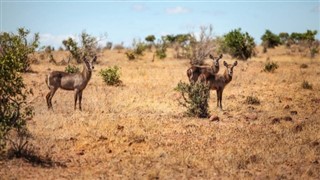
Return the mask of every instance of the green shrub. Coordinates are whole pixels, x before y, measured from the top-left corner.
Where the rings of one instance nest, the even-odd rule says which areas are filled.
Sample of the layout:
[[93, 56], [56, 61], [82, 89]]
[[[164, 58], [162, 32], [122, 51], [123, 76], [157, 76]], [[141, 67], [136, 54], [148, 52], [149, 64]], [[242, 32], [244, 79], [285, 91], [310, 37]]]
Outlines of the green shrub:
[[123, 82], [120, 79], [120, 74], [119, 72], [120, 68], [116, 66], [113, 67], [104, 69], [103, 68], [100, 72], [100, 76], [101, 75], [104, 81], [107, 85], [113, 85], [117, 86], [121, 84]]
[[157, 45], [156, 43], [156, 55], [158, 58], [163, 59], [167, 57], [166, 50], [167, 52], [167, 44], [163, 41], [161, 42], [160, 40]]
[[262, 43], [265, 49], [266, 48], [274, 48], [276, 46], [280, 45], [281, 41], [280, 42], [280, 37], [277, 35], [273, 33], [269, 30], [266, 30], [265, 34], [261, 37]]
[[65, 69], [65, 72], [73, 74], [73, 73], [77, 73], [81, 70], [75, 65], [72, 65], [68, 64]]
[[20, 72], [23, 72], [28, 70], [30, 64], [28, 62], [28, 54], [33, 53], [38, 44], [38, 37], [36, 34], [33, 43], [28, 43], [27, 38], [26, 38], [29, 33], [29, 31], [22, 28], [18, 30], [18, 34], [3, 32], [0, 33], [0, 104], [0, 152], [6, 147], [9, 132], [13, 130], [18, 131], [26, 128], [26, 121], [33, 117], [33, 110], [32, 106], [28, 105], [26, 100], [28, 95], [32, 94], [32, 89], [27, 89], [24, 83]]
[[210, 90], [208, 86], [202, 83], [196, 83], [193, 85], [188, 84], [183, 82], [179, 82], [175, 90], [181, 93], [184, 102], [180, 101], [179, 100], [180, 105], [181, 105], [187, 108], [187, 115], [192, 116], [200, 117], [203, 118], [208, 117], [208, 101], [210, 94], [209, 90]]
[[255, 105], [260, 105], [260, 101], [257, 97], [251, 96], [247, 96], [245, 101], [247, 105], [248, 104]]
[[243, 33], [241, 32], [241, 28], [232, 31], [223, 36], [223, 40], [220, 40], [219, 49], [221, 49], [225, 51], [224, 53], [226, 53], [230, 54], [233, 58], [237, 58], [241, 60], [246, 60], [254, 55], [254, 51], [255, 45], [254, 38], [250, 36], [248, 32]]
[[267, 62], [264, 67], [264, 71], [267, 72], [273, 72], [279, 67], [277, 63], [273, 62]]
[[311, 83], [307, 82], [309, 81], [304, 80], [302, 83], [302, 88], [305, 89], [312, 89], [313, 88]]

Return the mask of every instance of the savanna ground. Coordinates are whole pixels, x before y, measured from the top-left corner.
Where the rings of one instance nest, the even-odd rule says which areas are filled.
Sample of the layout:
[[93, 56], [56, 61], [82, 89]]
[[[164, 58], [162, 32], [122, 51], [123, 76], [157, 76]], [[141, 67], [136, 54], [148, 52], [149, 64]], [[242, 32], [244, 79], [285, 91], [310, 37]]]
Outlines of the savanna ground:
[[[210, 113], [219, 116], [219, 122], [184, 116], [185, 108], [179, 105], [180, 94], [174, 90], [179, 81], [187, 82], [186, 70], [189, 66], [189, 60], [178, 60], [169, 55], [168, 59], [151, 61], [153, 55], [147, 52], [140, 60], [128, 61], [124, 52], [105, 51], [100, 55], [91, 79], [83, 94], [82, 111], [73, 111], [73, 92], [58, 90], [53, 99], [54, 112], [47, 109], [45, 99], [48, 89], [44, 81], [46, 74], [52, 70], [64, 70], [65, 66], [58, 66], [51, 64], [46, 60], [40, 60], [39, 64], [32, 65], [33, 73], [24, 74], [24, 79], [28, 86], [33, 89], [34, 95], [29, 98], [29, 102], [34, 106], [35, 117], [27, 123], [32, 136], [29, 143], [36, 154], [37, 158], [13, 158], [0, 161], [0, 179], [159, 179], [275, 179], [320, 179], [320, 80], [320, 67], [319, 56], [313, 59], [296, 55], [288, 55], [289, 48], [279, 47], [246, 61], [238, 61], [238, 65], [234, 69], [233, 81], [226, 87], [223, 96], [224, 111], [217, 109], [215, 92], [211, 91], [210, 104]], [[106, 85], [99, 74], [99, 70], [115, 65], [121, 67], [121, 78], [123, 86], [115, 87]], [[267, 58], [280, 66], [274, 73], [262, 72]], [[246, 104], [248, 95], [260, 99], [260, 105]], [[313, 89], [303, 89], [301, 83], [305, 80], [312, 84]], [[58, 61], [64, 57], [65, 53], [55, 52], [54, 57]], [[226, 55], [221, 59], [231, 63], [235, 61]], [[308, 68], [300, 68], [301, 64], [307, 64]], [[226, 68], [222, 67], [219, 74]]]

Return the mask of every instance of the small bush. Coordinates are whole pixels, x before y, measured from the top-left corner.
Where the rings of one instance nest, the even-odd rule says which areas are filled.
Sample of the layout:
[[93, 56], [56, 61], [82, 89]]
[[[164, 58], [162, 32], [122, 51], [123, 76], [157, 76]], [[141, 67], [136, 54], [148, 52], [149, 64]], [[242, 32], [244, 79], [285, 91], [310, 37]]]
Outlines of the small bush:
[[251, 96], [247, 96], [246, 101], [245, 99], [246, 104], [256, 105], [260, 105], [260, 101], [257, 97]]
[[128, 59], [130, 60], [134, 60], [136, 58], [134, 54], [134, 52], [129, 50], [130, 51], [128, 51], [125, 53]]
[[100, 72], [100, 76], [101, 75], [104, 81], [107, 85], [113, 85], [117, 86], [121, 84], [123, 82], [120, 79], [120, 75], [119, 70], [120, 68], [116, 66], [113, 67], [104, 69], [103, 68]]
[[308, 68], [308, 65], [306, 64], [302, 64], [301, 63], [300, 68]]
[[65, 67], [65, 72], [73, 74], [74, 73], [78, 73], [80, 70], [77, 66], [68, 64], [66, 68]]
[[183, 100], [183, 102], [179, 101], [180, 105], [181, 105], [187, 108], [187, 115], [192, 116], [201, 117], [199, 118], [204, 118], [208, 117], [208, 100], [210, 95], [209, 90], [210, 90], [208, 86], [202, 83], [196, 83], [193, 85], [188, 84], [183, 82], [179, 82], [175, 90], [181, 93]]
[[277, 63], [273, 62], [268, 62], [265, 64], [264, 71], [267, 72], [273, 72], [279, 67]]
[[312, 84], [305, 80], [304, 80], [302, 84], [302, 88], [305, 89], [312, 89]]

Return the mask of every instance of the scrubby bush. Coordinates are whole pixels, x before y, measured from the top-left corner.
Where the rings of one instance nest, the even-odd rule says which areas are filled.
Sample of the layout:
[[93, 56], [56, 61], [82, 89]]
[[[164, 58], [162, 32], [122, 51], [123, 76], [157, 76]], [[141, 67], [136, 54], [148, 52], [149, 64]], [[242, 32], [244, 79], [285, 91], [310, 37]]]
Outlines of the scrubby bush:
[[273, 72], [279, 67], [277, 63], [273, 62], [267, 62], [264, 67], [264, 71], [267, 72]]
[[304, 80], [302, 83], [302, 85], [301, 85], [303, 89], [312, 89], [313, 88], [311, 83], [307, 82], [309, 81]]
[[80, 71], [79, 67], [75, 66], [77, 65], [72, 65], [68, 64], [65, 68], [65, 72], [73, 74], [74, 73], [78, 73]]
[[224, 35], [222, 40], [220, 40], [219, 48], [225, 51], [222, 53], [227, 53], [231, 55], [232, 57], [237, 58], [241, 60], [246, 60], [254, 55], [255, 45], [254, 38], [250, 36], [248, 32], [243, 33], [241, 32], [241, 28], [230, 31], [229, 33], [228, 33]]
[[101, 70], [99, 74], [101, 75], [104, 81], [107, 85], [112, 85], [117, 86], [121, 84], [123, 82], [120, 79], [120, 75], [119, 70], [121, 69], [117, 66], [114, 66], [114, 67], [103, 69]]
[[26, 128], [26, 121], [33, 117], [33, 110], [32, 106], [28, 105], [26, 100], [28, 95], [32, 94], [32, 90], [26, 88], [21, 75], [19, 72], [24, 72], [28, 70], [30, 65], [28, 61], [28, 54], [33, 53], [38, 44], [39, 37], [36, 33], [32, 42], [29, 44], [26, 37], [29, 33], [29, 31], [22, 28], [19, 29], [17, 34], [2, 32], [0, 34], [0, 105], [0, 151], [2, 151], [6, 146], [8, 138], [7, 136], [11, 130], [19, 131]]
[[208, 117], [208, 102], [210, 94], [209, 89], [209, 88], [206, 84], [202, 83], [196, 83], [192, 85], [183, 82], [179, 82], [175, 90], [181, 93], [183, 100], [184, 101], [179, 101], [180, 105], [181, 105], [187, 108], [187, 115], [191, 116], [202, 117], [200, 118]]

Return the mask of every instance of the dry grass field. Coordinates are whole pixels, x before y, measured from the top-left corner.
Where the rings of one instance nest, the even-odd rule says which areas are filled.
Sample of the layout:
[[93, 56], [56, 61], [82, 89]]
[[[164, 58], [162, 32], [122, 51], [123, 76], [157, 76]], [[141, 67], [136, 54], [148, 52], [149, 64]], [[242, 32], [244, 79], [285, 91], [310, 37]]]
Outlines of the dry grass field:
[[[212, 90], [210, 98], [210, 114], [218, 115], [219, 121], [187, 117], [183, 114], [186, 109], [178, 104], [179, 94], [174, 89], [179, 81], [188, 82], [186, 72], [189, 65], [189, 60], [178, 60], [169, 55], [168, 59], [151, 61], [153, 55], [149, 52], [139, 60], [128, 61], [124, 52], [105, 51], [100, 55], [91, 79], [83, 93], [82, 110], [73, 111], [73, 92], [58, 90], [53, 99], [53, 112], [47, 109], [45, 99], [48, 89], [44, 80], [47, 73], [53, 70], [64, 70], [64, 66], [51, 65], [47, 60], [40, 60], [39, 64], [31, 65], [34, 72], [23, 75], [27, 86], [33, 89], [34, 95], [29, 97], [29, 102], [33, 105], [35, 112], [34, 118], [28, 122], [28, 127], [33, 136], [29, 142], [38, 158], [30, 162], [23, 158], [0, 161], [0, 179], [320, 179], [320, 65], [319, 56], [313, 59], [306, 57], [288, 55], [286, 47], [277, 47], [246, 61], [238, 61], [238, 65], [234, 69], [234, 78], [226, 88], [223, 95], [224, 110], [219, 110], [216, 106], [216, 94]], [[120, 67], [123, 86], [115, 87], [106, 85], [99, 74], [99, 70], [116, 65]], [[274, 73], [262, 72], [267, 58], [280, 66]], [[245, 103], [248, 96], [257, 97], [260, 101], [260, 105], [252, 105]], [[303, 89], [301, 83], [305, 80], [312, 84], [313, 89]], [[59, 62], [66, 53], [55, 52], [54, 56]], [[231, 63], [235, 61], [226, 55], [221, 59]], [[301, 64], [307, 64], [308, 68], [300, 68]], [[223, 66], [219, 73], [223, 73]]]

